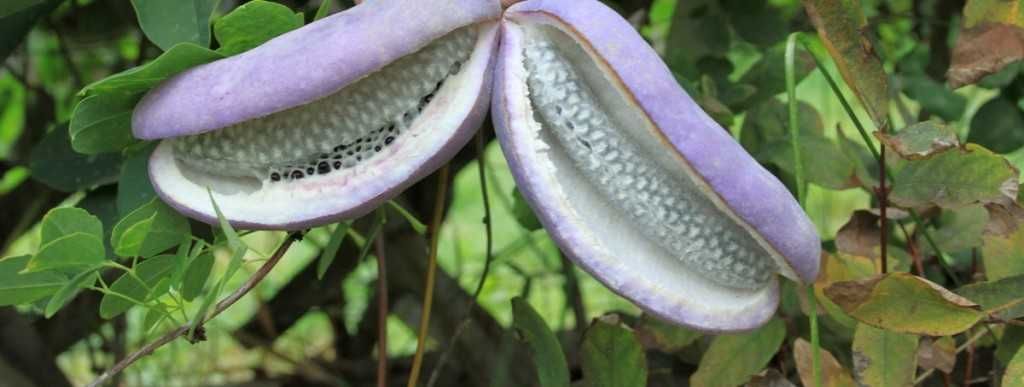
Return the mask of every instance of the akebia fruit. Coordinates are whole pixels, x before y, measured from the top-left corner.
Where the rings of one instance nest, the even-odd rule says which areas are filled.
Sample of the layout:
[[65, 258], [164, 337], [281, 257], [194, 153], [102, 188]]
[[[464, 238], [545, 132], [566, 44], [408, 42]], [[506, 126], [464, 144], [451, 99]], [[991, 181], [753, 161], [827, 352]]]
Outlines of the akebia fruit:
[[596, 0], [527, 0], [502, 10], [498, 0], [373, 0], [276, 38], [248, 52], [192, 69], [163, 83], [142, 99], [132, 120], [136, 137], [162, 140], [150, 160], [150, 177], [163, 199], [186, 214], [212, 223], [216, 218], [208, 191], [231, 223], [244, 228], [297, 229], [362, 215], [447, 161], [478, 128], [490, 100], [497, 135], [519, 188], [559, 247], [572, 259], [613, 290], [652, 313], [681, 324], [712, 331], [750, 330], [771, 318], [779, 299], [778, 273], [804, 284], [817, 277], [820, 247], [816, 229], [784, 186], [699, 108], [680, 87], [667, 67], [625, 19]]
[[260, 229], [299, 229], [363, 215], [442, 165], [465, 144], [483, 121], [489, 102], [501, 7], [498, 0], [374, 0], [285, 34], [242, 54], [193, 68], [162, 83], [144, 97], [135, 110], [132, 121], [134, 136], [146, 140], [163, 139], [150, 158], [150, 177], [161, 198], [184, 213], [211, 223], [217, 219], [208, 191], [229, 221], [238, 227]]
[[520, 190], [563, 251], [606, 285], [648, 311], [675, 322], [707, 330], [725, 331], [751, 329], [770, 319], [780, 298], [776, 272], [800, 282], [812, 282], [817, 274], [821, 246], [815, 228], [785, 187], [741, 148], [721, 127], [706, 115], [680, 87], [665, 64], [624, 19], [596, 0], [530, 0], [511, 6], [504, 14], [492, 111], [499, 140]]

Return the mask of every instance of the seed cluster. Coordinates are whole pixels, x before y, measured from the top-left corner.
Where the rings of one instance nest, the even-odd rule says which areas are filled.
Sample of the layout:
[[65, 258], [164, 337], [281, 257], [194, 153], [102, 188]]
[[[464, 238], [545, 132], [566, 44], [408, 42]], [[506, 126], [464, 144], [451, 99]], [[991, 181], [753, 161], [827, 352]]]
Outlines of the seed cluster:
[[174, 139], [174, 151], [178, 161], [198, 170], [223, 176], [251, 177], [270, 182], [284, 182], [353, 167], [364, 162], [394, 143], [402, 133], [406, 132], [449, 77], [457, 74], [472, 52], [476, 37], [475, 29], [468, 27], [450, 33], [420, 50], [401, 59], [327, 97], [295, 108], [237, 124], [212, 132]]
[[577, 167], [597, 189], [642, 228], [651, 231], [650, 237], [661, 247], [707, 278], [726, 286], [755, 290], [765, 285], [778, 270], [775, 263], [747, 232], [719, 211], [691, 180], [677, 176], [651, 160], [615, 124], [595, 98], [592, 91], [557, 47], [542, 38], [534, 38], [529, 41], [525, 50], [525, 58], [531, 102], [540, 119], [551, 131]]

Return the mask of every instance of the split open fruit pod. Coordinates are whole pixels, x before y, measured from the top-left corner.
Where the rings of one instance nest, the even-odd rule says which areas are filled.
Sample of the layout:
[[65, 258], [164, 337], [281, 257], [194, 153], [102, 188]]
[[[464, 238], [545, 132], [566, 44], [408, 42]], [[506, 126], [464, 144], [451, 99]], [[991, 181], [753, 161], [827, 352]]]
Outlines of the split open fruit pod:
[[216, 218], [207, 187], [229, 221], [242, 228], [299, 229], [363, 215], [449, 160], [478, 127], [490, 102], [497, 135], [520, 190], [563, 252], [600, 281], [649, 312], [680, 324], [708, 331], [750, 330], [772, 317], [779, 300], [778, 273], [801, 283], [812, 282], [818, 273], [820, 242], [814, 226], [782, 183], [761, 166], [681, 89], [669, 69], [626, 20], [596, 0], [528, 0], [503, 9], [497, 0], [373, 0], [284, 35], [243, 54], [189, 70], [152, 90], [137, 107], [133, 121], [136, 137], [163, 140], [150, 159], [150, 177], [163, 199], [184, 213], [212, 223]]
[[814, 226], [785, 187], [746, 152], [683, 91], [659, 56], [621, 16], [597, 1], [535, 0], [518, 3], [505, 11], [492, 110], [499, 139], [518, 186], [549, 233], [567, 255], [609, 287], [650, 312], [674, 322], [712, 331], [746, 330], [762, 325], [773, 315], [779, 300], [778, 272], [799, 282], [812, 282], [817, 274], [821, 243]]
[[247, 52], [194, 68], [172, 78], [150, 91], [137, 106], [132, 121], [134, 136], [148, 140], [163, 139], [149, 161], [150, 178], [163, 200], [191, 217], [212, 223], [217, 219], [207, 188], [227, 219], [237, 227], [252, 229], [300, 229], [363, 215], [443, 165], [470, 139], [484, 119], [491, 92], [493, 62], [497, 47], [497, 20], [502, 10], [497, 0], [381, 0], [368, 2], [280, 36]]

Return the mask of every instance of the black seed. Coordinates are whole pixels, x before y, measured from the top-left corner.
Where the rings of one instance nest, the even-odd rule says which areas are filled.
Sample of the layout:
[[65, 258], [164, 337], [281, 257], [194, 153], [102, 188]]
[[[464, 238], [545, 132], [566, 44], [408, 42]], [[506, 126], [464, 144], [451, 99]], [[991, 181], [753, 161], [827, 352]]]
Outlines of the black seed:
[[360, 138], [356, 140], [356, 143], [360, 143], [364, 140], [361, 138]]
[[326, 159], [330, 156], [329, 155], [325, 153], [321, 153], [319, 157], [322, 159]]
[[396, 125], [392, 124], [387, 128], [388, 132], [393, 132], [395, 130], [395, 126]]
[[383, 147], [379, 146], [380, 145], [374, 147], [375, 152], [380, 152], [382, 148]]
[[293, 171], [291, 174], [291, 178], [294, 179], [302, 179], [304, 176], [302, 172], [300, 171]]
[[270, 175], [271, 180], [276, 182], [281, 180], [281, 176], [279, 173], [275, 172]]
[[388, 136], [384, 141], [385, 145], [388, 145], [394, 141], [394, 137], [392, 136]]
[[336, 152], [342, 151], [346, 149], [346, 145], [343, 144], [335, 147], [334, 150]]
[[438, 90], [439, 89], [443, 86], [444, 80], [443, 78], [442, 80], [438, 81], [436, 85], [434, 90]]
[[333, 159], [338, 160], [342, 159], [343, 156], [341, 154], [337, 154], [333, 156]]
[[356, 157], [357, 161], [361, 161], [362, 160], [362, 156], [361, 155]]
[[320, 162], [317, 167], [317, 171], [321, 174], [325, 174], [331, 171], [330, 165], [326, 162]]
[[351, 156], [355, 153], [351, 150], [350, 149], [347, 153], [348, 156]]
[[432, 93], [427, 95], [422, 99], [423, 104], [424, 103], [428, 103], [432, 101], [434, 95]]
[[355, 152], [361, 152], [362, 148], [362, 146], [357, 146], [355, 150], [357, 151]]
[[334, 169], [341, 169], [342, 165], [343, 164], [339, 161], [335, 161], [333, 164]]
[[313, 167], [309, 167], [306, 169], [306, 173], [309, 175], [313, 175], [315, 173], [315, 169]]

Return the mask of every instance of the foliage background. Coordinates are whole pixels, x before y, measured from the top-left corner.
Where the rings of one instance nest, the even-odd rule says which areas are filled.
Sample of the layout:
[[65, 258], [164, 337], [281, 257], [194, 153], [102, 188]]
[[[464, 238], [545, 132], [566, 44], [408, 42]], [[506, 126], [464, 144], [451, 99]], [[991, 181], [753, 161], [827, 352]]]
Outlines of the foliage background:
[[[1019, 221], [1018, 173], [1024, 162], [1024, 78], [1020, 77], [1022, 6], [1017, 0], [806, 0], [624, 0], [606, 2], [632, 21], [666, 60], [684, 87], [760, 161], [798, 193], [797, 169], [807, 181], [805, 207], [819, 229], [827, 251], [813, 297], [788, 280], [778, 317], [759, 331], [711, 337], [651, 319], [564, 259], [514, 192], [514, 183], [489, 127], [482, 128], [483, 154], [470, 145], [452, 161], [451, 189], [440, 237], [438, 282], [422, 381], [442, 386], [567, 385], [632, 386], [813, 384], [813, 341], [819, 341], [822, 385], [1024, 385], [1024, 322], [1024, 232], [1012, 226]], [[127, 120], [138, 96], [156, 83], [146, 80], [241, 51], [314, 19], [320, 9], [336, 12], [353, 4], [295, 0], [272, 3], [223, 0], [7, 0], [0, 10], [0, 241], [0, 386], [83, 386], [132, 351], [204, 311], [203, 303], [238, 287], [286, 238], [281, 232], [242, 233], [243, 249], [225, 230], [185, 220], [155, 200], [144, 171], [150, 146], [130, 139]], [[409, 190], [390, 207], [381, 235], [387, 246], [390, 314], [382, 325], [376, 318], [376, 256], [361, 247], [379, 218], [357, 220], [335, 253], [328, 245], [345, 233], [335, 225], [309, 230], [254, 292], [205, 326], [207, 341], [195, 345], [178, 339], [111, 380], [115, 385], [374, 385], [378, 326], [387, 328], [390, 384], [403, 386], [411, 367], [423, 294], [427, 235], [409, 224], [429, 220], [437, 182], [434, 175]], [[885, 232], [888, 248], [882, 260], [877, 213], [878, 165], [856, 126], [887, 129], [893, 204], [919, 210], [913, 218], [898, 210]], [[794, 67], [802, 165], [794, 164], [785, 86], [784, 43], [793, 31], [804, 31]], [[958, 74], [997, 72], [954, 91], [946, 81], [949, 69], [953, 83], [970, 83]], [[468, 307], [487, 262], [490, 243], [492, 264], [474, 308]], [[868, 290], [864, 299], [843, 298], [843, 289]], [[839, 83], [837, 96], [820, 66]], [[486, 171], [486, 210], [479, 172]], [[878, 278], [884, 263], [893, 274]]]

